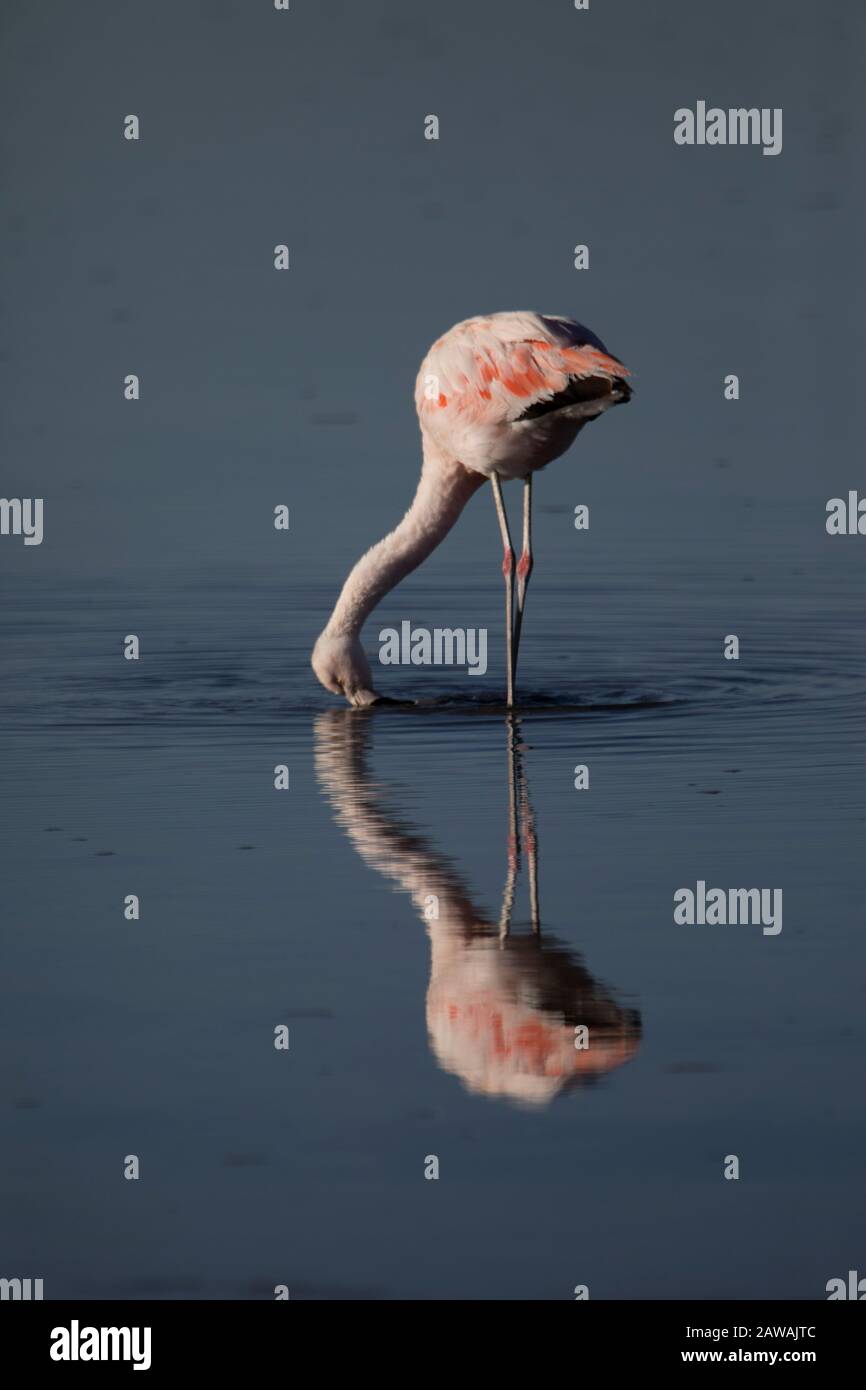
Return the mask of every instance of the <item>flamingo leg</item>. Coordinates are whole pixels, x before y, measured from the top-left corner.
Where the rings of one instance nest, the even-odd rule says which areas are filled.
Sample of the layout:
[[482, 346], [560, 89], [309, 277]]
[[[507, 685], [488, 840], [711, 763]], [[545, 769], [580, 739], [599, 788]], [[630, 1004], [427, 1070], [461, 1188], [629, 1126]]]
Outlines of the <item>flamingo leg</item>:
[[519, 793], [520, 819], [523, 833], [523, 843], [528, 864], [531, 920], [533, 933], [538, 934], [540, 930], [539, 895], [538, 886], [538, 846], [533, 809], [530, 800], [527, 780], [522, 755], [523, 746], [522, 742], [517, 749], [517, 774]]
[[515, 557], [509, 530], [499, 477], [494, 473], [491, 478], [503, 547], [502, 571], [505, 583], [507, 678], [507, 703], [509, 708], [513, 707], [514, 701], [513, 605], [513, 576], [515, 564]]
[[517, 765], [515, 743], [516, 734], [513, 715], [509, 714], [506, 721], [507, 737], [509, 806], [509, 818], [507, 848], [507, 873], [499, 922], [500, 947], [503, 946], [509, 933], [514, 901], [516, 881], [519, 868], [519, 846], [517, 804]]
[[531, 473], [524, 481], [523, 541], [522, 552], [517, 565], [517, 607], [514, 625], [513, 655], [515, 678], [516, 674], [520, 639], [527, 588], [533, 565], [531, 533], [532, 476]]
[[508, 865], [499, 924], [500, 949], [504, 948], [509, 934], [520, 862], [521, 837], [529, 872], [529, 889], [531, 922], [533, 934], [540, 935], [540, 921], [538, 870], [538, 844], [534, 816], [523, 759], [524, 744], [521, 737], [519, 720], [512, 712], [506, 716], [509, 796]]

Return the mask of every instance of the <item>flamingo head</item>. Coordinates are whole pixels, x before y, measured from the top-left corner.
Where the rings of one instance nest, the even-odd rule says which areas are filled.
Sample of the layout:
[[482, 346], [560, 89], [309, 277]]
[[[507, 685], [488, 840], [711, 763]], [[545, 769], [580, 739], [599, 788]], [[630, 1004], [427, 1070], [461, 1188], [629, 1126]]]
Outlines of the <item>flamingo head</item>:
[[352, 706], [361, 707], [375, 704], [380, 698], [372, 687], [372, 676], [369, 662], [358, 637], [346, 634], [333, 635], [323, 632], [319, 637], [312, 652], [311, 664], [320, 683], [330, 692], [343, 695]]

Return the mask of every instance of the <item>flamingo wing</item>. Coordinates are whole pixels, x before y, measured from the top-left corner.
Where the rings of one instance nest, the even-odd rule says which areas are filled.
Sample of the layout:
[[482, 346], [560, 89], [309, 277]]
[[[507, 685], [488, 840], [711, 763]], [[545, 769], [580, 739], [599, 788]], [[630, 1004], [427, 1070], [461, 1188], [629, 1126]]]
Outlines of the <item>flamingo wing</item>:
[[572, 320], [537, 315], [517, 314], [472, 320], [458, 326], [433, 346], [419, 373], [417, 398], [420, 412], [455, 411], [466, 418], [486, 422], [514, 423], [610, 395], [620, 402], [629, 399], [628, 371], [589, 330]]

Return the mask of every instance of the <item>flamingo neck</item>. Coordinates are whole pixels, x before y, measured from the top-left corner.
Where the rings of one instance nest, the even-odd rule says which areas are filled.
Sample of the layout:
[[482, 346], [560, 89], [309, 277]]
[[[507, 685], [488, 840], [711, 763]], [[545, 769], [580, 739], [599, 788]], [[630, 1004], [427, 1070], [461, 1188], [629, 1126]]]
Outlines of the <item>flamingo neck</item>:
[[412, 504], [398, 526], [363, 555], [347, 577], [324, 633], [331, 636], [357, 636], [367, 617], [387, 593], [426, 559], [450, 531], [470, 498], [484, 482], [483, 475], [472, 473], [461, 465], [440, 455], [425, 436], [422, 472]]

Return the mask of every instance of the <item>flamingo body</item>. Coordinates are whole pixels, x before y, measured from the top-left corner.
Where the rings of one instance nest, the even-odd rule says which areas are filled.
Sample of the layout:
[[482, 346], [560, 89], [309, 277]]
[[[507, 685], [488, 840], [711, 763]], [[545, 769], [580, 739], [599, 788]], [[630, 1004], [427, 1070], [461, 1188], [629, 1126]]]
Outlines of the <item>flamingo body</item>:
[[502, 480], [523, 479], [566, 451], [584, 423], [630, 397], [626, 369], [591, 331], [571, 319], [525, 311], [472, 318], [458, 324], [432, 346], [420, 368], [414, 394], [421, 426], [446, 456], [487, 477], [497, 474]]

